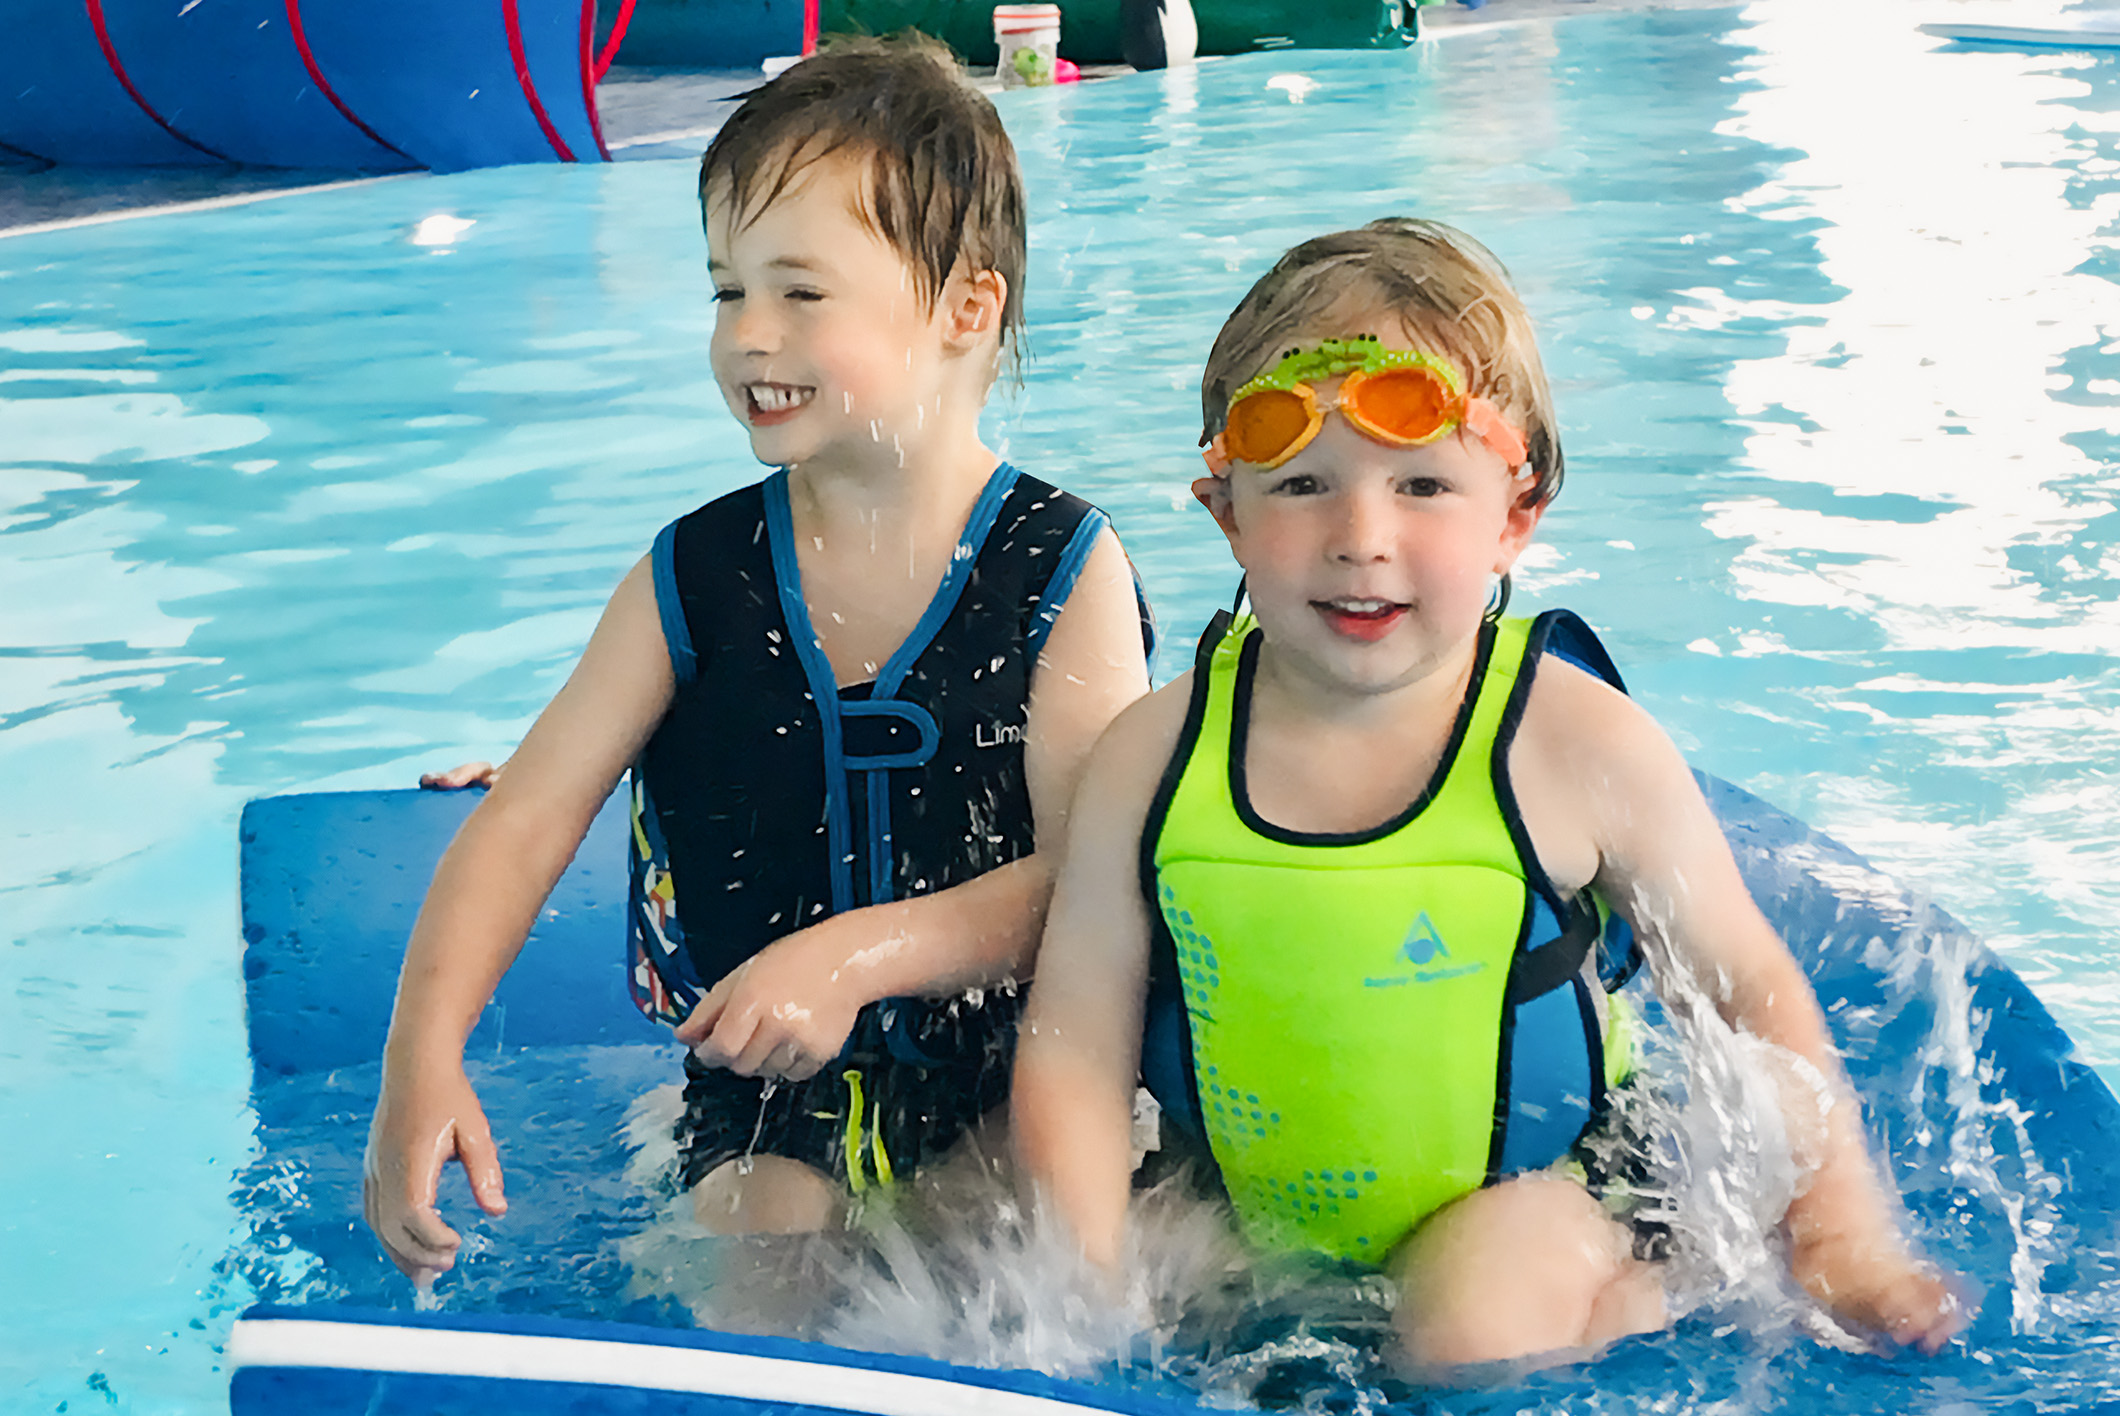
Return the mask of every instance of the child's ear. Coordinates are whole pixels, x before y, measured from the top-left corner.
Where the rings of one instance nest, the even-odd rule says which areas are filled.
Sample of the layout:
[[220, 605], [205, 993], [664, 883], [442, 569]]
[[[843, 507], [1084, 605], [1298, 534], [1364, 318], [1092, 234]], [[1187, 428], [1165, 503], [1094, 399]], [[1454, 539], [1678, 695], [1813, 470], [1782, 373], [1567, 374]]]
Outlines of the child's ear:
[[994, 270], [966, 272], [961, 268], [946, 283], [942, 298], [945, 341], [954, 349], [969, 350], [999, 332], [1007, 302], [1008, 284], [1005, 276]]
[[1507, 573], [1528, 545], [1542, 518], [1547, 503], [1539, 498], [1535, 488], [1525, 491], [1512, 506], [1505, 522], [1494, 570], [1498, 574]]
[[1234, 541], [1238, 533], [1234, 518], [1230, 485], [1226, 475], [1211, 475], [1198, 478], [1190, 486], [1196, 500], [1208, 510], [1227, 537]]

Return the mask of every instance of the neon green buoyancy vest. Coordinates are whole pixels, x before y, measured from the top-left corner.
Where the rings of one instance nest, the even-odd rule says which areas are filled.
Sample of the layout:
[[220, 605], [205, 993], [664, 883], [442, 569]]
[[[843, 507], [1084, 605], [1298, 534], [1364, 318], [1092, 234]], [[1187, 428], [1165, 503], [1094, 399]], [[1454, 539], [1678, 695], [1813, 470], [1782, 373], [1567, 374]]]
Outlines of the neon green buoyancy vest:
[[1277, 829], [1255, 815], [1241, 785], [1257, 624], [1246, 616], [1203, 653], [1174, 788], [1167, 785], [1148, 824], [1155, 895], [1183, 996], [1200, 1120], [1240, 1219], [1254, 1240], [1376, 1262], [1428, 1214], [1500, 1175], [1558, 1160], [1602, 1106], [1604, 1086], [1625, 1072], [1632, 1051], [1618, 1024], [1601, 1031], [1581, 969], [1598, 917], [1582, 903], [1557, 907], [1543, 876], [1496, 782], [1506, 782], [1505, 753], [1531, 674], [1522, 672], [1535, 623], [1504, 619], [1487, 630], [1450, 746], [1427, 790], [1401, 817], [1370, 832], [1317, 837]]

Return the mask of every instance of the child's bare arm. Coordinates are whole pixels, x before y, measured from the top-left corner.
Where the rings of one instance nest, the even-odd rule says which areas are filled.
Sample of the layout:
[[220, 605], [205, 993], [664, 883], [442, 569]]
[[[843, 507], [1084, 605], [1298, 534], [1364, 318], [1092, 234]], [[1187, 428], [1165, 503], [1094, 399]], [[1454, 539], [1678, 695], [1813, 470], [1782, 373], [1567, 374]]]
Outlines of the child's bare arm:
[[861, 1006], [893, 996], [935, 996], [1027, 975], [1053, 885], [1052, 846], [1062, 838], [1070, 801], [1092, 745], [1117, 713], [1147, 690], [1147, 675], [1131, 571], [1115, 535], [1107, 530], [1090, 554], [1046, 642], [1033, 678], [1025, 732], [1026, 774], [1038, 845], [1035, 854], [935, 894], [844, 913], [775, 942], [716, 985], [676, 1033], [705, 1061], [745, 1074], [805, 1079], [837, 1055]]
[[1186, 677], [1123, 713], [1099, 744], [1078, 793], [1049, 919], [1037, 959], [1037, 982], [1019, 1038], [1011, 1105], [1011, 1131], [1027, 1182], [1050, 1198], [1092, 1261], [1110, 1270], [1117, 1267], [1130, 1188], [1132, 1099], [1139, 1064], [1151, 924], [1138, 876], [1141, 838], [1150, 801], [1182, 725], [1189, 683]]
[[364, 1205], [368, 1221], [394, 1262], [418, 1281], [451, 1268], [460, 1238], [440, 1219], [434, 1203], [441, 1170], [453, 1156], [464, 1165], [478, 1203], [493, 1215], [505, 1210], [501, 1171], [486, 1120], [462, 1068], [463, 1043], [597, 812], [666, 710], [674, 685], [645, 560], [621, 582], [571, 679], [539, 717], [515, 757], [453, 841], [438, 867], [408, 944], [384, 1060], [383, 1082], [364, 1169]]
[[[1683, 1007], [1689, 979], [1728, 1022], [1801, 1057], [1811, 1068], [1794, 1068], [1784, 1094], [1791, 1134], [1815, 1137], [1817, 1169], [1785, 1215], [1795, 1276], [1839, 1316], [1900, 1342], [1934, 1352], [1966, 1319], [1942, 1274], [1913, 1255], [1898, 1230], [1897, 1207], [1867, 1149], [1859, 1108], [1836, 1057], [1822, 1012], [1802, 970], [1750, 896], [1720, 829], [1677, 749], [1639, 706], [1588, 676], [1550, 663], [1541, 671], [1525, 721], [1527, 757], [1512, 764], [1520, 795], [1538, 798], [1549, 823], [1557, 806], [1588, 829], [1533, 831], [1558, 881], [1594, 870], [1594, 883], [1634, 924], [1669, 1003]], [[1822, 1088], [1806, 1086], [1795, 1074], [1814, 1069]]]

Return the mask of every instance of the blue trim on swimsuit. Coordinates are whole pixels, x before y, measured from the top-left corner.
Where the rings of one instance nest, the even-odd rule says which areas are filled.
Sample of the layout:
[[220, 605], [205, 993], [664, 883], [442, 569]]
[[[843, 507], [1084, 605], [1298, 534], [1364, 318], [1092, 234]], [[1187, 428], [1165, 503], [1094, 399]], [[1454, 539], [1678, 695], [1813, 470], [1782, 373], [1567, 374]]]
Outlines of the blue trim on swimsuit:
[[673, 521], [662, 529], [655, 538], [650, 555], [652, 583], [660, 622], [676, 681], [687, 685], [696, 678], [698, 670], [697, 658], [683, 610], [678, 587], [675, 563], [675, 540], [678, 523]]
[[[891, 656], [875, 680], [870, 701], [891, 700], [912, 668], [952, 616], [986, 541], [1020, 472], [1004, 461], [997, 466], [972, 509], [941, 584], [907, 638]], [[868, 779], [871, 903], [881, 903], [895, 898], [889, 782], [886, 771], [873, 771]]]
[[[835, 675], [808, 614], [794, 538], [787, 472], [781, 469], [768, 479], [763, 488], [769, 544], [784, 619], [820, 714], [825, 764], [827, 838], [835, 915], [855, 907], [851, 844], [850, 765], [845, 753], [843, 716], [852, 706], [842, 704]], [[876, 677], [867, 703], [895, 702], [892, 696], [950, 617], [971, 576], [980, 551], [1020, 473], [1012, 465], [999, 464], [974, 505], [941, 584], [913, 628]], [[867, 775], [870, 904], [895, 899], [887, 767], [899, 764], [886, 758], [888, 765], [862, 766]], [[934, 743], [938, 731], [931, 722], [922, 733], [924, 743]], [[870, 707], [857, 711], [872, 715], [892, 711]]]
[[848, 802], [839, 692], [834, 671], [824, 653], [807, 612], [794, 542], [787, 473], [783, 468], [768, 478], [762, 486], [770, 551], [780, 603], [792, 646], [804, 671], [819, 716], [824, 762], [827, 836], [833, 914], [843, 913], [855, 907], [851, 855], [851, 810]]
[[1020, 474], [1010, 463], [999, 463], [973, 507], [953, 554], [951, 564], [922, 616], [876, 678], [872, 698], [890, 698], [952, 614], [1002, 506]]
[[1047, 638], [1063, 609], [1099, 537], [1110, 523], [1103, 511], [1094, 511], [1083, 518], [1063, 549], [1041, 598], [1027, 637], [1027, 654], [1034, 671]]

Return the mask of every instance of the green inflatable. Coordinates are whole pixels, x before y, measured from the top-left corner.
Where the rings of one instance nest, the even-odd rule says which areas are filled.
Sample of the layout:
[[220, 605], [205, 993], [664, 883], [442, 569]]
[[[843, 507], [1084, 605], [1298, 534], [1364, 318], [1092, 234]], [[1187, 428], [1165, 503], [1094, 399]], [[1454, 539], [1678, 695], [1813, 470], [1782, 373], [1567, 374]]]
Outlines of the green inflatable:
[[[1285, 48], [1397, 48], [1411, 43], [1417, 33], [1413, 6], [1400, 0], [1194, 0], [1200, 55], [1224, 55]], [[821, 0], [822, 33], [889, 34], [912, 27], [946, 42], [970, 67], [991, 69], [999, 58], [992, 30], [993, 0]], [[1061, 56], [1080, 64], [1122, 63], [1120, 0], [1062, 0]]]

